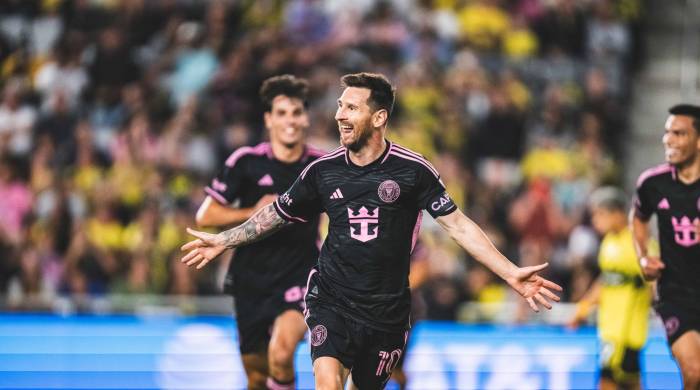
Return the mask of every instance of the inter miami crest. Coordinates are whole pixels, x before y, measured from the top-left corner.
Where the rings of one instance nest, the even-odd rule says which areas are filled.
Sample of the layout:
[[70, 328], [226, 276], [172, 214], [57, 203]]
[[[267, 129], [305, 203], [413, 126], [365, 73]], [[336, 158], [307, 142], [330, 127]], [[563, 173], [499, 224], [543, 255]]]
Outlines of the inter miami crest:
[[325, 326], [321, 325], [316, 325], [312, 330], [310, 335], [311, 341], [312, 346], [318, 346], [324, 343], [327, 337], [327, 330]]
[[400, 194], [400, 187], [395, 181], [391, 180], [386, 180], [379, 185], [378, 191], [378, 195], [381, 200], [386, 203], [392, 203], [397, 200]]

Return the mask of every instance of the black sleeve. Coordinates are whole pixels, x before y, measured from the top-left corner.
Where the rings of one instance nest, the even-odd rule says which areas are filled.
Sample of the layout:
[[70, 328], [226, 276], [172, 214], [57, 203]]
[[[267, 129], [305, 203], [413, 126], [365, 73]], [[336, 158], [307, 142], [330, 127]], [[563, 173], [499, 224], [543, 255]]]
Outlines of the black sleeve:
[[292, 222], [306, 222], [322, 211], [322, 203], [318, 195], [317, 182], [316, 178], [318, 165], [313, 165], [304, 170], [288, 190], [279, 197], [274, 203], [275, 208], [280, 216], [286, 220]]
[[434, 218], [447, 215], [455, 211], [457, 207], [447, 192], [437, 171], [430, 170], [421, 166], [418, 176], [418, 204], [419, 208], [424, 209]]
[[635, 195], [634, 204], [635, 215], [639, 218], [644, 221], [648, 221], [651, 217], [655, 210], [653, 203], [651, 199], [651, 187], [648, 180], [644, 180], [639, 183], [638, 184]]
[[234, 202], [240, 196], [240, 192], [245, 174], [246, 159], [242, 155], [248, 147], [244, 147], [234, 152], [210, 183], [205, 189], [206, 193], [222, 205], [228, 205]]

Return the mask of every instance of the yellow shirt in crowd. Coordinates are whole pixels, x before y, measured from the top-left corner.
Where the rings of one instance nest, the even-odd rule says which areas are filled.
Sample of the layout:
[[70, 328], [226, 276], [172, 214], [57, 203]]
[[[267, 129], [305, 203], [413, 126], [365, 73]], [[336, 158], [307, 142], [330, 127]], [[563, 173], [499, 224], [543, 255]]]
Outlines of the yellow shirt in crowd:
[[611, 232], [605, 235], [600, 247], [599, 256], [599, 264], [601, 271], [601, 290], [598, 311], [598, 325], [600, 337], [606, 341], [623, 344], [635, 349], [640, 349], [646, 343], [651, 295], [650, 286], [641, 280], [641, 273], [633, 245], [631, 231], [627, 228], [619, 232]]

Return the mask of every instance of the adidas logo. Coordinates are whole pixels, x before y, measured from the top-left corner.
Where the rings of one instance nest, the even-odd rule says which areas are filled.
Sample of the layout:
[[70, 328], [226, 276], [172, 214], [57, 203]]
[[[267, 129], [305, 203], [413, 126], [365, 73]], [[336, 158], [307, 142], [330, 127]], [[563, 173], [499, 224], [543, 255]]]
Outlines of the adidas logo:
[[256, 183], [260, 186], [272, 186], [274, 183], [272, 177], [268, 174], [265, 175]]
[[337, 188], [330, 197], [330, 199], [342, 199], [344, 198], [342, 193], [339, 188]]

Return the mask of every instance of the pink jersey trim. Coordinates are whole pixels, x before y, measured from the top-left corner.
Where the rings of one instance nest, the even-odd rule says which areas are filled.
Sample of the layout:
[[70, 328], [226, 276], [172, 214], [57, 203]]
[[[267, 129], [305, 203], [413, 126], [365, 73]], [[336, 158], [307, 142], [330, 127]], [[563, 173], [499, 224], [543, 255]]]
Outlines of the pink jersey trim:
[[417, 162], [421, 164], [427, 168], [436, 178], [439, 178], [439, 175], [436, 170], [426, 163], [426, 160], [422, 159], [415, 158], [408, 155], [399, 153], [398, 150], [393, 150], [391, 154], [405, 159]]
[[636, 184], [637, 188], [641, 187], [644, 182], [651, 177], [660, 175], [665, 173], [672, 172], [673, 178], [675, 181], [675, 169], [671, 164], [666, 163], [648, 169], [643, 172], [639, 177]]
[[240, 158], [246, 155], [258, 155], [256, 156], [266, 155], [270, 158], [272, 158], [272, 152], [270, 144], [266, 142], [258, 144], [254, 147], [246, 146], [240, 148], [235, 151], [229, 156], [225, 162], [225, 165], [229, 167], [233, 167]]
[[310, 145], [306, 145], [306, 148], [304, 158], [308, 158], [309, 156], [316, 157], [320, 157], [325, 156], [326, 152]]
[[290, 215], [281, 208], [279, 203], [276, 199], [275, 202], [277, 211], [278, 210], [287, 217], [287, 219], [293, 220], [301, 222], [308, 222], [308, 221], [301, 218], [292, 216]]
[[422, 155], [409, 149], [397, 144], [396, 147], [396, 151], [399, 151], [404, 153], [405, 154], [421, 160], [427, 164], [429, 166], [436, 176], [440, 176], [437, 170], [431, 162], [429, 161]]
[[380, 163], [381, 164], [383, 164], [387, 159], [391, 153], [394, 147], [394, 143], [389, 141], [388, 140], [389, 144], [389, 149], [387, 153]]
[[345, 148], [341, 147], [319, 158], [312, 162], [301, 172], [300, 177], [303, 181], [309, 169], [313, 166], [321, 161], [329, 160], [337, 157], [344, 153], [345, 149]]
[[411, 247], [410, 253], [413, 253], [413, 251], [417, 242], [421, 226], [422, 220], [422, 210], [420, 210], [417, 217], [414, 227], [413, 231]]
[[231, 202], [228, 201], [220, 194], [218, 192], [207, 186], [207, 187], [204, 188], [204, 191], [210, 196], [223, 205], [227, 205]]

